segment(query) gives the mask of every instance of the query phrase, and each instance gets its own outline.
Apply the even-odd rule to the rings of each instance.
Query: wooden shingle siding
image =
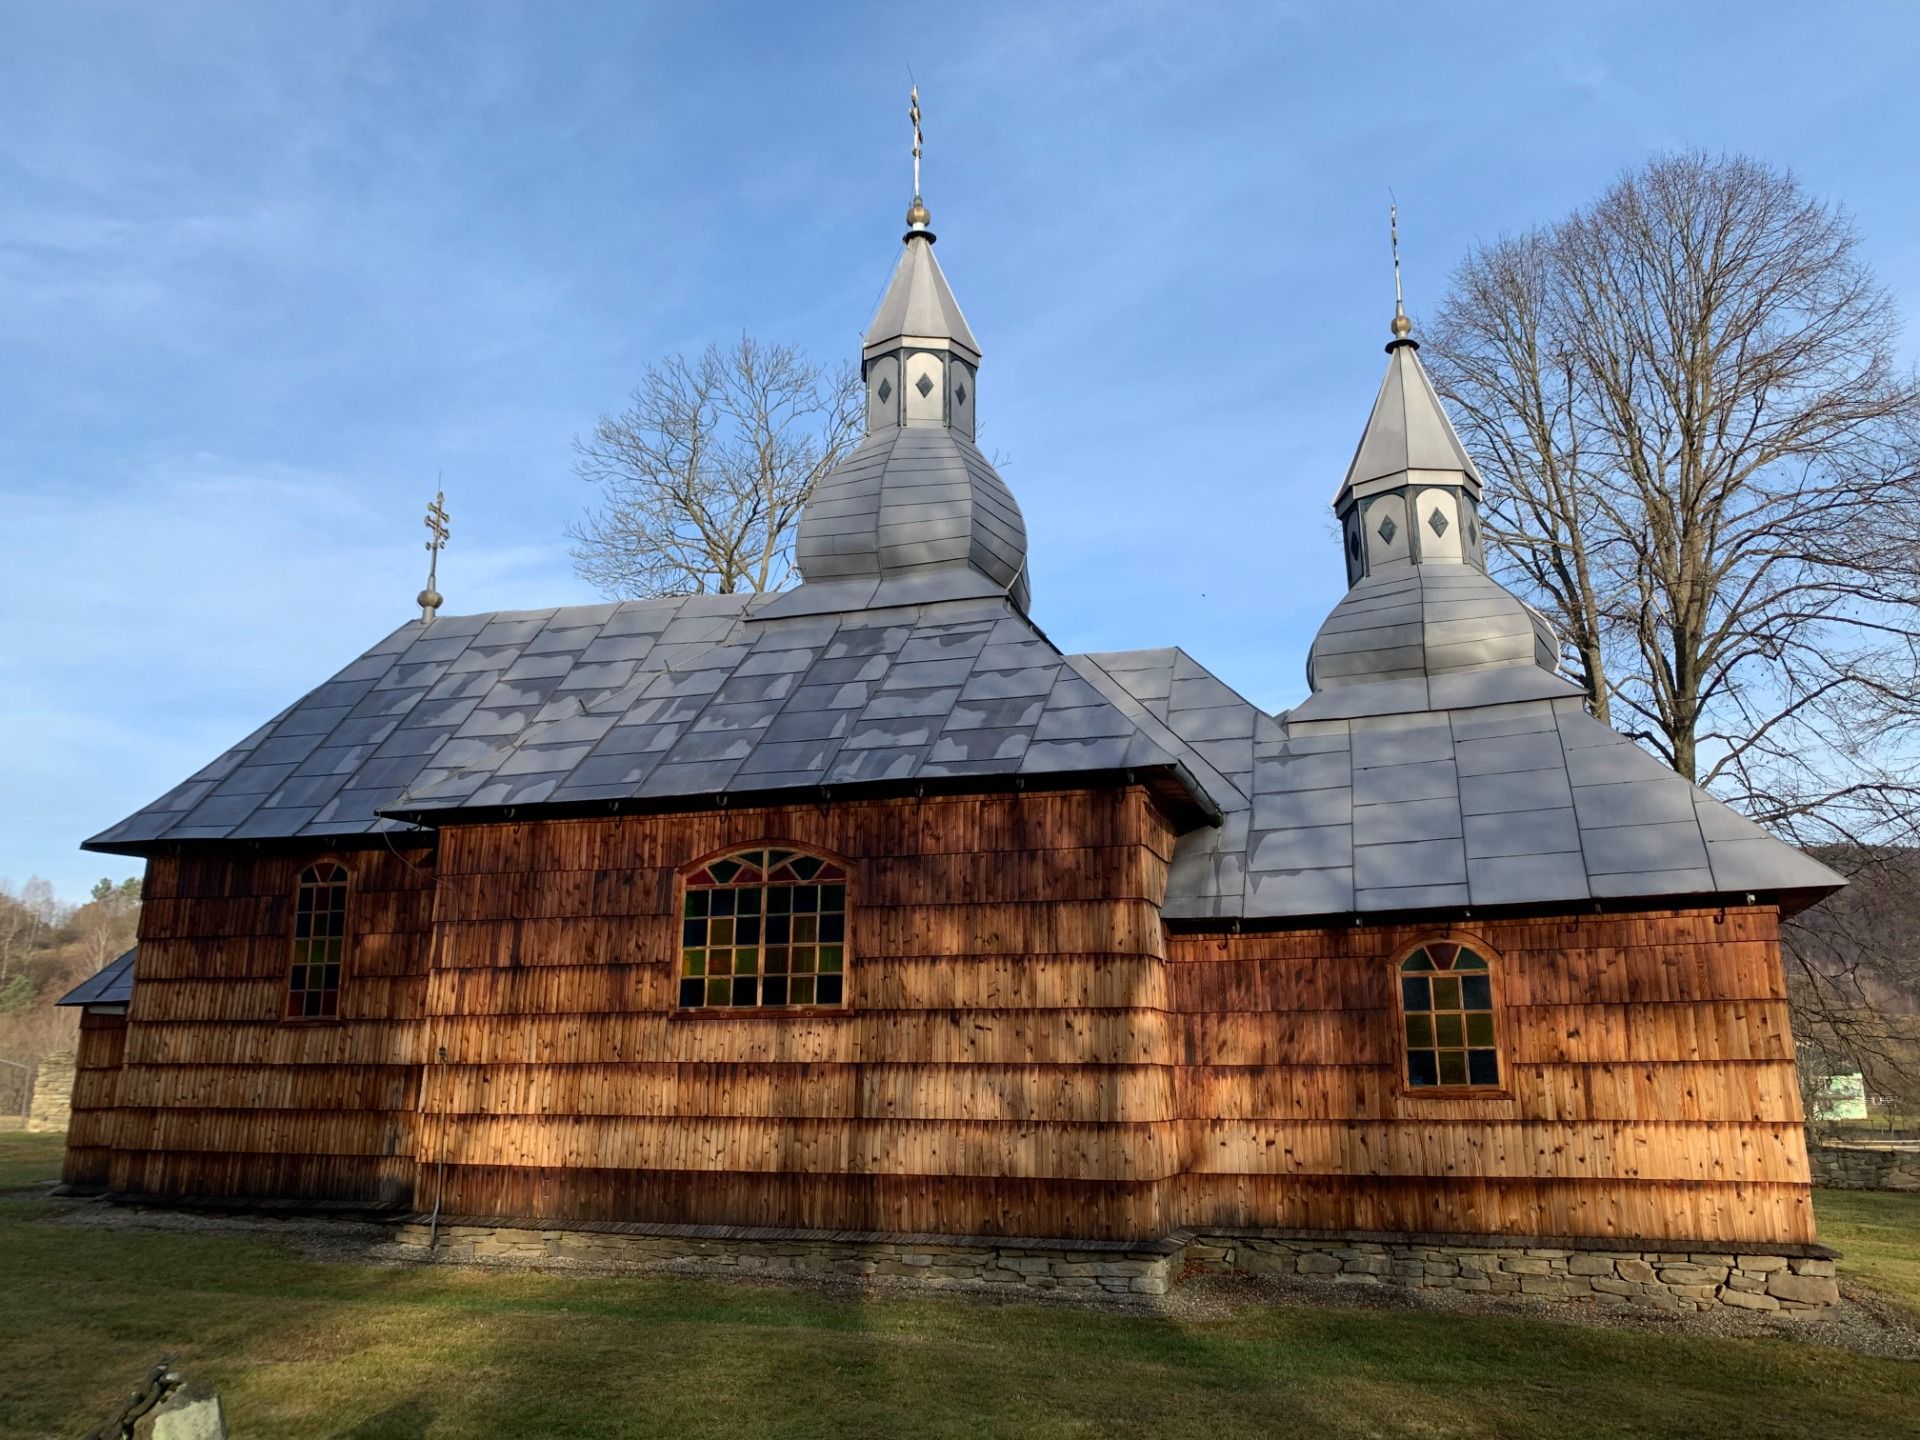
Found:
[[[1774,909],[1751,907],[1557,919],[1490,919],[1455,928],[1382,925],[1230,936],[1181,934],[1169,940],[1169,983],[1183,1013],[1177,1104],[1190,1132],[1176,1210],[1185,1225],[1805,1242],[1814,1238],[1805,1147]],[[1452,934],[1492,957],[1505,1023],[1501,1094],[1429,1096],[1402,1088],[1394,993],[1396,960],[1422,940]]]
[[[62,1175],[63,1184],[91,1188],[108,1184],[117,1107],[120,1103],[120,1082],[127,1024],[123,1014],[81,1012],[73,1088]]]
[[[434,851],[379,848],[341,853],[351,878],[346,973],[339,1021],[283,1020],[296,882],[318,853],[156,857],[148,866],[136,975],[113,1129],[110,1188],[137,1194],[347,1200],[404,1204],[412,1198],[422,1022],[432,940]]]
[[[1144,791],[1114,790],[865,802],[681,816],[461,827],[443,835],[440,960],[428,992],[432,1054],[423,1089],[422,1204],[435,1199],[445,1159],[445,1209],[608,1219],[911,1229],[947,1233],[1119,1236],[1165,1229],[1160,1183],[1179,1169],[1160,905],[1172,835]],[[773,839],[844,856],[852,869],[846,1014],[675,1013],[679,926],[676,869],[713,851]]]
[[[1121,787],[450,827],[433,850],[351,852],[350,956],[338,1023],[281,1020],[294,881],[318,853],[153,860],[134,1002],[122,1043],[87,1017],[69,1169],[136,1193],[386,1201],[473,1215],[990,1235],[1143,1238],[1183,1226],[1588,1236],[1675,1241],[1810,1241],[1814,1228],[1774,911],[1769,906],[1475,921],[1456,927],[1341,925],[1238,934],[1167,932],[1159,917],[1174,834],[1146,791]],[[771,840],[845,856],[851,876],[845,1012],[677,1012],[678,869],[725,848]],[[1498,1092],[1422,1096],[1404,1089],[1394,967],[1414,944],[1451,934],[1492,958],[1503,1027]]]

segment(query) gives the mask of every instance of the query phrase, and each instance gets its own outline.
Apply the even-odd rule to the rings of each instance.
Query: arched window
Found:
[[[846,871],[842,863],[791,848],[751,847],[706,862],[685,877],[678,1005],[685,1009],[843,1005],[846,958]]]
[[[299,877],[285,1015],[291,1019],[337,1018],[345,946],[349,877],[345,867],[333,862],[321,862],[307,868]]]
[[[1400,1001],[1406,1050],[1406,1081],[1411,1088],[1497,1087],[1500,1079],[1492,973],[1488,960],[1474,949],[1456,942],[1432,941],[1414,950],[1400,965]]]

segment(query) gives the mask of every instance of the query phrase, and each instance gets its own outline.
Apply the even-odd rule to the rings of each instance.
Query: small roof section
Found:
[[[1477,491],[1481,477],[1457,437],[1426,374],[1416,358],[1417,343],[1400,338],[1389,345],[1390,362],[1365,429],[1339,493],[1343,495],[1356,486],[1411,471],[1464,473]]]
[[[55,1002],[58,1006],[77,1006],[131,1003],[137,950],[135,945]]]
[[[946,340],[977,364],[981,351],[934,254],[932,232],[922,229],[910,230],[886,292],[865,337],[864,346],[868,356],[906,340]]]

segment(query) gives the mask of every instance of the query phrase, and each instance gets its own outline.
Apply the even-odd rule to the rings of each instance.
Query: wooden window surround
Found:
[[[1428,940],[1401,959],[1395,974],[1402,1058],[1403,1091],[1413,1096],[1502,1093],[1500,1014],[1497,1005],[1497,978],[1493,964],[1478,944],[1457,940]]]
[[[346,948],[349,872],[337,862],[327,861],[313,864],[301,873],[297,885],[290,965],[284,1017],[290,1020],[337,1020]]]
[[[698,861],[681,875],[682,928],[676,999],[680,1011],[725,1013],[747,1010],[843,1009],[846,1002],[848,865],[842,860],[798,847],[769,842],[727,851]]]

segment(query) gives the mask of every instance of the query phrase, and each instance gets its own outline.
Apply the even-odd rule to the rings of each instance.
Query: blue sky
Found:
[[[63,4],[0,7],[0,879],[47,875],[67,898],[136,863],[80,854],[77,842],[153,798],[407,618],[424,573],[419,514],[442,471],[456,530],[440,576],[449,614],[594,599],[571,572],[563,531],[590,497],[570,468],[572,438],[621,402],[649,360],[748,332],[849,357],[893,261],[909,185],[904,110],[909,63],[927,116],[926,190],[947,272],[986,352],[979,397],[985,438],[1029,518],[1036,619],[1069,651],[1180,644],[1270,709],[1299,699],[1306,642],[1344,584],[1327,508],[1377,386],[1391,301],[1384,218],[1389,187],[1399,197],[1410,309],[1420,314],[1470,244],[1556,216],[1659,148],[1739,149],[1784,166],[1855,213],[1870,260],[1911,315],[1920,260],[1911,137],[1920,133],[1920,8],[1892,5],[970,4]]]

